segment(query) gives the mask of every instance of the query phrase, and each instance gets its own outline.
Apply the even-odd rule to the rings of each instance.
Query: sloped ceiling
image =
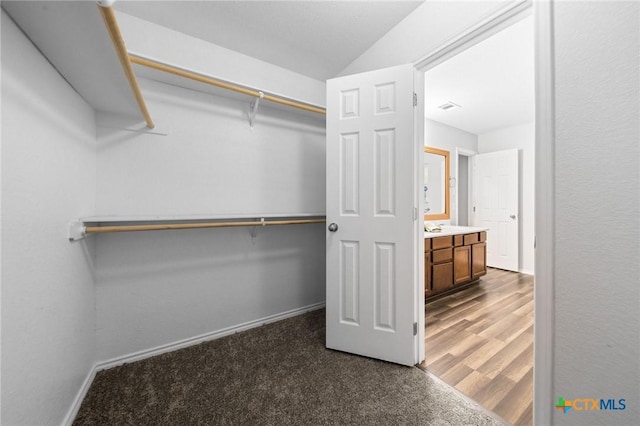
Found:
[[[334,77],[386,33],[419,6],[424,1],[116,1],[114,9],[148,21],[253,57],[322,81]]]

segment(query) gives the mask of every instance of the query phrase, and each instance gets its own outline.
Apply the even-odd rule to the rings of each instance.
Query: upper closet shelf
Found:
[[[249,123],[252,128],[260,100],[319,114],[326,114],[325,108],[221,79],[128,52],[118,26],[111,0],[100,0],[96,3],[92,1],[45,1],[3,2],[2,6],[10,16],[59,72],[84,99],[97,110],[118,114],[141,116],[148,129],[154,129],[154,124],[138,85],[132,64],[202,84],[251,97],[252,101],[249,110]]]
[[[69,232],[68,237],[70,241],[76,241],[82,239],[91,234],[118,232],[149,231],[187,229],[198,229],[228,227],[253,227],[252,237],[255,237],[257,227],[279,225],[292,225],[326,223],[325,213],[300,213],[298,214],[264,214],[208,215],[153,216],[98,216],[81,218],[69,224]]]
[[[145,121],[121,65],[96,2],[92,1],[10,1],[2,3],[2,7],[6,12],[73,88],[96,110],[135,117],[141,121]]]

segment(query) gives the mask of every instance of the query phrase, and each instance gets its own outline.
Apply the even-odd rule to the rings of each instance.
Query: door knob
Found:
[[[331,232],[336,232],[338,229],[338,225],[336,223],[332,223],[328,226],[328,230]]]
[[[516,215],[512,214],[510,216],[511,219],[516,219]]]

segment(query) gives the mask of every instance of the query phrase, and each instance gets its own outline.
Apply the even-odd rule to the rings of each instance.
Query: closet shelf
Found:
[[[78,93],[96,110],[135,118],[137,121],[145,119],[139,108],[136,98],[124,73],[118,56],[97,5],[95,1],[2,1],[2,7],[33,43]]]
[[[165,230],[218,228],[223,227],[252,227],[312,224],[325,223],[326,219],[324,213],[300,213],[298,214],[272,214],[204,215],[160,216],[102,216],[86,217],[70,223],[68,237],[70,241],[76,241],[84,238],[88,235],[102,233]],[[255,228],[251,235],[255,238]]]
[[[324,107],[228,81],[129,52],[121,35],[110,0],[92,1],[18,1],[2,2],[2,7],[33,43],[69,83],[95,110],[132,117],[145,123],[149,130],[155,126],[137,82],[136,74],[143,69],[152,70],[151,78],[163,82],[170,76],[218,89],[226,93],[236,93],[252,98],[251,112],[254,117],[258,99],[272,102],[274,106],[297,109],[322,115],[327,114]],[[180,87],[191,87],[185,83],[180,83]],[[162,73],[166,77],[157,77]],[[138,68],[134,71],[133,63]],[[142,71],[141,76],[148,74]]]

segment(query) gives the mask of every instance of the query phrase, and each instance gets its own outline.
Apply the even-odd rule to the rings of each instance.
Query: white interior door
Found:
[[[406,365],[415,365],[422,352],[417,347],[424,321],[423,307],[421,313],[422,322],[418,317],[420,287],[418,257],[418,231],[417,210],[419,206],[417,165],[421,159],[421,138],[415,138],[415,132],[422,128],[422,120],[414,120],[414,79],[415,71],[412,64],[328,80],[327,86],[327,232],[326,236],[327,272],[326,347]],[[424,76],[418,73],[416,81]]]
[[[474,156],[474,204],[475,208],[474,217],[474,226],[489,227],[487,234],[487,266],[514,271],[519,271],[519,212],[518,208],[519,194],[518,161],[518,149],[512,149],[478,155]]]

